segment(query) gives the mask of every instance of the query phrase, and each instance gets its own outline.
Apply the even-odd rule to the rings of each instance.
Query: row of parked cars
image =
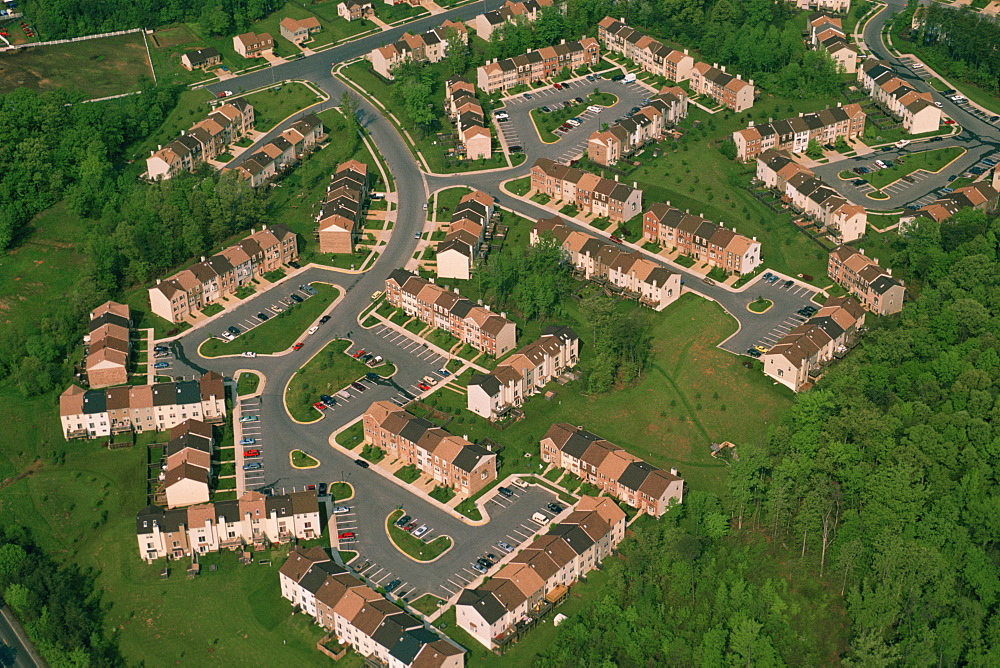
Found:
[[[431,529],[425,524],[420,524],[409,515],[404,515],[394,523],[396,527],[406,532],[410,533],[415,537],[419,538],[426,534]]]

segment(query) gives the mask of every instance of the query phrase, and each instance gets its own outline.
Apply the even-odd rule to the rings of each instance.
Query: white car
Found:
[[[345,514],[350,512],[350,508],[346,506],[338,506],[333,509],[333,514]]]
[[[426,533],[430,529],[425,525],[423,525],[418,528],[414,530],[412,535],[419,538]]]
[[[566,123],[574,127],[580,126],[580,122],[575,120],[576,119],[567,119]]]
[[[254,358],[256,357],[256,353],[251,351],[246,351],[242,353],[241,352],[241,356],[247,358]]]
[[[424,376],[423,381],[429,385],[433,385],[437,383],[437,379],[432,376]]]
[[[231,341],[235,338],[230,332],[226,331],[221,334],[221,337],[227,341]]]
[[[898,146],[896,147],[902,148],[910,144],[910,140],[904,140],[906,139],[898,141],[895,145]]]
[[[592,105],[587,107],[587,110],[594,113],[600,113],[603,109],[603,107],[596,105]]]
[[[960,102],[965,100],[965,97],[960,95],[955,95],[950,97],[951,100],[955,102]]]
[[[943,108],[943,104],[942,103],[938,101],[934,101],[934,105],[939,108]]]
[[[310,328],[307,333],[310,335],[311,335],[318,331],[318,326],[314,326]]]

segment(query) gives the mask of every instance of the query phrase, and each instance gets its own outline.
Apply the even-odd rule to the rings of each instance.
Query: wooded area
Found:
[[[1000,92],[1000,28],[995,17],[980,14],[966,8],[961,10],[935,3],[920,8],[919,27],[911,31],[910,26],[917,3],[913,0],[905,11],[898,16],[895,25],[900,32],[909,37],[917,47],[921,47],[921,57],[930,56],[928,62],[948,75],[959,77],[992,93]]]

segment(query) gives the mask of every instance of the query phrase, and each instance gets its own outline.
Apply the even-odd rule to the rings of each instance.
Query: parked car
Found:
[[[351,383],[351,387],[358,391],[359,392],[363,392],[368,389],[367,387],[360,383],[356,381]]]
[[[766,347],[762,345],[756,345],[755,344],[754,349],[762,354],[766,353],[769,349]]]
[[[412,521],[402,527],[403,530],[407,532],[411,532],[418,526],[416,522]]]
[[[791,287],[794,285],[794,281],[790,279],[784,282],[784,287],[787,288]]]
[[[331,318],[332,317],[328,315],[324,315],[319,321],[319,324],[324,324],[328,322]]]
[[[269,319],[269,316],[265,313],[262,312],[257,314],[257,318],[262,321],[265,321]]]
[[[354,358],[357,359],[364,355],[366,351],[363,349],[358,349],[353,355]]]
[[[387,584],[384,589],[386,593],[390,593],[399,587],[402,583],[402,581],[398,579],[394,579]]]
[[[772,276],[773,275],[771,272],[767,272],[763,274],[763,279],[765,280],[769,280]]]
[[[562,505],[554,502],[551,502],[546,505],[547,509],[554,513],[559,513],[564,509]]]
[[[375,382],[381,379],[381,377],[377,374],[373,372],[369,372],[364,375],[367,380]]]
[[[257,441],[253,438],[251,438],[247,437],[240,440],[240,446],[254,445]]]
[[[306,491],[317,491],[317,488],[315,484],[310,484],[306,486]]]
[[[625,79],[625,75],[623,74],[618,74],[613,76],[609,79],[612,81],[621,81]]]
[[[251,471],[258,470],[262,469],[262,464],[258,462],[251,462],[243,464],[243,471]]]
[[[326,496],[328,487],[327,483],[319,483],[318,488],[318,495],[321,496]]]
[[[160,359],[165,358],[170,356],[170,352],[157,352],[155,353],[154,354],[154,359]]]
[[[956,175],[950,175],[947,180],[949,183],[953,181],[959,177]]]
[[[312,404],[315,409],[322,411],[329,407],[324,403],[320,401],[318,401]]]
[[[555,83],[553,87],[558,90],[562,90],[563,87],[561,83]]]
[[[335,506],[332,511],[333,513],[338,515],[342,514],[346,514],[350,512],[350,508],[346,506]]]
[[[611,234],[610,239],[611,241],[617,244],[622,244],[623,240],[617,236]]]
[[[244,351],[241,355],[242,357],[249,358],[254,358],[256,357],[256,353],[252,351]]]
[[[509,498],[514,496],[514,491],[509,488],[501,486],[502,487],[498,487],[498,492],[505,497]]]
[[[857,179],[852,181],[852,185],[857,186],[863,186],[867,184],[868,183],[866,180],[862,179]]]
[[[514,146],[509,146],[508,149],[509,153],[520,153],[523,151],[523,147],[519,145],[512,145]]]
[[[577,96],[574,100],[577,104],[582,104],[586,101],[581,97]]]
[[[313,326],[307,330],[307,335],[311,335],[317,332],[318,330],[318,326]]]
[[[330,395],[325,394],[320,396],[320,401],[326,404],[331,406],[335,404],[335,399]]]
[[[409,523],[412,517],[408,515],[404,515],[395,522],[395,526],[400,527],[404,526]]]
[[[547,106],[543,106],[539,109],[543,113],[550,113],[551,111],[551,109]]]
[[[422,382],[418,382],[417,385],[420,390],[425,391],[432,389],[426,384]]]
[[[496,544],[498,548],[507,553],[512,552],[514,548],[509,544],[503,541],[501,541]]]
[[[441,368],[437,370],[438,371],[436,372],[445,377],[449,376],[452,374],[448,370],[444,368]]]
[[[486,574],[488,572],[488,568],[487,568],[483,566],[478,563],[473,563],[472,566],[473,569],[482,574]]]
[[[370,464],[366,460],[362,459],[357,459],[353,461],[355,462],[354,463],[362,468],[369,468]]]
[[[248,449],[243,452],[244,457],[257,457],[261,455],[259,449]]]
[[[153,347],[154,352],[168,352],[169,350],[168,346],[162,345],[157,345]]]
[[[998,161],[990,158],[986,159],[982,160],[983,163],[991,167],[996,165]]]
[[[291,294],[290,297],[291,300],[297,303],[301,303],[304,301],[303,298],[296,294]]]
[[[300,342],[298,342],[292,346],[292,349],[296,351],[300,350],[304,345],[304,343]]]
[[[338,534],[338,539],[342,541],[354,540],[356,535],[355,532],[349,531],[345,531],[347,532],[342,532]]]
[[[299,285],[299,289],[307,294],[312,295],[317,295],[317,290],[311,286],[307,284]]]
[[[533,96],[529,93],[524,93],[523,98],[529,100],[533,98]]]
[[[426,534],[429,529],[430,528],[425,525],[420,526],[420,527],[413,531],[413,535],[418,538]]]
[[[244,415],[239,418],[239,422],[244,423],[251,422],[255,422],[259,421],[259,417],[256,415]]]
[[[762,354],[760,352],[752,348],[751,348],[746,351],[748,355],[755,358],[759,358]]]
[[[161,369],[169,367],[170,364],[167,362],[158,362],[153,365],[154,370],[155,369]]]
[[[703,282],[708,285],[715,285],[715,281],[709,278],[705,277],[704,279],[703,277]]]

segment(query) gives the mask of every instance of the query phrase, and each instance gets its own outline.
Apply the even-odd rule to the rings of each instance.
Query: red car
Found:
[[[942,122],[945,124],[952,125],[950,124],[955,124],[955,121],[951,119],[944,119]]]
[[[560,90],[563,88],[562,84],[558,83],[555,83],[554,86],[555,89]]]
[[[313,407],[321,411],[326,409],[328,407],[322,402],[317,402],[313,404]]]
[[[304,345],[304,343],[300,342],[293,345],[292,349],[296,351],[300,350]]]
[[[355,358],[359,358],[366,353],[364,349],[360,349],[354,353],[353,356]]]
[[[612,235],[610,238],[612,242],[619,244],[623,243],[622,239],[616,236]]]
[[[430,389],[431,388],[427,385],[423,383],[418,383],[418,386],[420,389],[425,391]]]
[[[309,484],[311,485],[307,485],[307,491],[316,491],[316,485],[314,484]]]
[[[354,532],[343,532],[338,535],[339,540],[352,540],[356,537]]]
[[[259,449],[250,449],[244,451],[244,457],[256,457],[260,456],[260,452]]]

